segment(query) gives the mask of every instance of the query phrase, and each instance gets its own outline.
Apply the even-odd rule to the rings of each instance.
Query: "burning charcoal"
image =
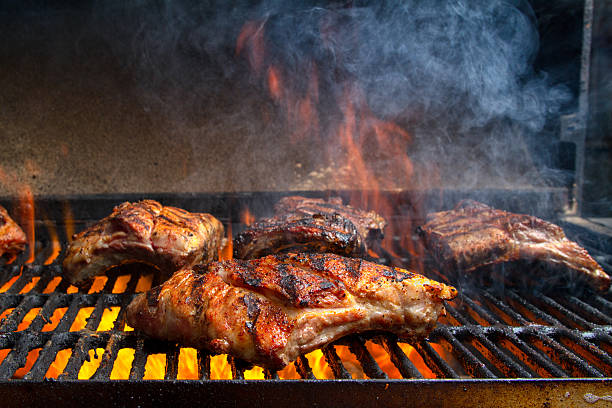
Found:
[[[412,340],[425,338],[435,326],[438,318],[445,311],[443,301],[453,299],[457,294],[456,289],[409,271],[331,254],[287,254],[269,256],[250,261],[236,260],[211,263],[207,266],[196,266],[179,270],[170,280],[146,293],[139,294],[128,307],[127,318],[129,325],[153,337],[199,348],[204,347],[216,353],[230,353],[247,361],[274,368],[283,367],[300,355],[314,350],[348,334],[374,330],[393,332],[402,338]]]
[[[606,291],[610,285],[610,278],[590,255],[579,245],[567,239],[562,229],[558,226],[533,216],[517,214],[495,209],[471,200],[467,200],[459,203],[453,210],[435,213],[428,215],[426,224],[420,230],[428,249],[443,270],[463,272],[474,272],[496,264],[514,265],[518,261],[531,264],[527,270],[530,276],[520,276],[519,268],[515,268],[507,274],[512,280],[519,281],[542,279],[549,285],[565,282],[572,285],[577,282],[583,282],[593,289],[602,292]],[[538,277],[530,275],[537,272]]]
[[[145,200],[137,203],[126,202],[115,208],[112,214],[75,236],[67,251],[63,264],[65,276],[76,286],[82,285],[111,268],[125,263],[140,262],[155,266],[165,279],[180,268],[217,259],[219,249],[223,242],[224,228],[220,221],[211,215],[203,213],[192,213],[173,207],[166,207],[153,200]]]
[[[329,252],[352,257],[362,257],[366,255],[368,247],[383,237],[383,232],[386,222],[381,216],[372,211],[368,212],[342,204],[340,197],[327,200],[292,196],[281,199],[275,206],[275,215],[271,218],[262,219],[237,236],[234,243],[234,257],[241,259],[252,259],[271,254],[291,252]]]

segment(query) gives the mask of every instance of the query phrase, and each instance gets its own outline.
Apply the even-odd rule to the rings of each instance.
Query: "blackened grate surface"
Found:
[[[248,378],[283,379],[357,378],[374,379],[410,378],[521,378],[612,377],[612,294],[601,295],[586,291],[573,293],[563,292],[545,294],[511,287],[480,289],[460,286],[460,297],[447,305],[448,313],[426,341],[408,345],[389,335],[374,334],[349,336],[321,350],[322,359],[317,360],[315,355],[302,356],[288,368],[279,372],[255,368],[231,357],[213,356],[203,350],[183,349],[177,345],[150,340],[126,327],[124,311],[134,294],[158,283],[149,279],[150,271],[137,266],[126,267],[97,280],[91,287],[78,291],[62,278],[61,269],[62,254],[68,240],[67,231],[79,231],[95,220],[76,217],[66,223],[62,217],[37,221],[35,260],[29,264],[25,253],[9,264],[5,259],[0,262],[0,381],[15,379],[28,380],[121,379],[138,380],[152,378],[167,380],[185,378],[205,380],[221,378],[238,380]],[[415,268],[424,261],[411,238],[393,236],[383,248],[376,248],[373,253],[382,263]],[[238,221],[240,210],[247,207],[239,199],[231,205],[224,203],[212,209],[183,205],[189,210],[210,211],[221,219],[235,233],[245,226]],[[612,256],[600,248],[588,247],[609,274]],[[416,221],[408,219],[415,214],[399,214],[391,218],[396,231]],[[447,280],[433,269],[425,268],[432,279]],[[56,254],[53,249],[53,236],[61,243],[62,253]],[[109,212],[111,208],[101,208],[102,215]],[[71,203],[77,209],[81,204]]]

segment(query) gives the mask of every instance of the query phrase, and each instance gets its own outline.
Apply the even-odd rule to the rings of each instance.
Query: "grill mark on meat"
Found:
[[[299,296],[297,287],[303,285],[299,278],[292,274],[288,274],[287,269],[287,265],[283,264],[279,264],[277,267],[280,273],[280,278],[279,285],[280,287],[288,297],[288,298],[292,304],[297,300]],[[307,303],[303,300],[299,303],[302,304],[302,302]]]
[[[273,217],[259,220],[237,236],[234,241],[234,258],[253,259],[271,254],[308,251],[337,253],[346,256],[360,257],[367,255],[367,246],[382,239],[382,230],[386,223],[381,217],[373,212],[367,212],[347,206],[343,206],[340,199],[333,199],[333,203],[327,203],[323,200],[293,196],[282,199],[275,205],[275,213]]]
[[[251,261],[233,261],[213,262],[208,265],[208,273],[195,272],[187,268],[175,273],[171,279],[148,293],[137,295],[127,309],[128,324],[150,336],[198,348],[204,347],[216,353],[229,353],[254,363],[278,369],[300,356],[348,334],[374,330],[393,332],[403,339],[414,340],[425,338],[435,325],[437,318],[444,310],[442,302],[456,296],[456,289],[415,274],[406,273],[398,269],[361,261],[361,279],[354,279],[346,269],[341,256],[329,254],[300,254],[280,257],[272,256]],[[269,291],[255,291],[234,280],[245,268],[265,274],[265,282],[282,282],[286,292],[295,291],[299,298],[302,290],[314,285],[316,294],[331,300],[327,307],[313,308],[312,303],[285,304]],[[313,260],[326,259],[331,269],[317,272],[312,265]],[[153,306],[149,306],[148,299],[156,296],[160,300]],[[340,287],[343,295],[335,296]],[[299,278],[300,282],[292,280],[291,276]],[[286,266],[273,267],[280,263]],[[314,273],[312,278],[303,278]]]
[[[261,312],[260,305],[261,302],[256,297],[251,294],[247,293],[242,299],[244,304],[247,308],[247,315],[249,319],[245,324],[246,328],[253,335],[257,334],[255,329],[257,321]]]
[[[351,260],[345,258],[344,263],[348,271],[354,278],[358,279],[361,275],[361,259],[358,259],[357,265],[355,265],[355,262]]]

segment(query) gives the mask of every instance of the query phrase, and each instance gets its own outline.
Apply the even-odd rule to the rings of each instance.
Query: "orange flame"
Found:
[[[255,217],[250,211],[247,207],[242,212],[240,218],[242,223],[246,225],[247,226],[251,226],[255,221]]]
[[[280,74],[276,68],[273,66],[268,69],[268,85],[271,96],[276,100],[280,100],[282,95],[281,94],[281,85]]]
[[[232,230],[232,226],[230,221],[227,227],[227,237],[226,242],[224,247],[219,250],[218,257],[220,261],[229,260],[233,259],[233,247]]]
[[[51,242],[50,241],[51,247],[51,253],[44,262],[44,265],[49,265],[54,262],[59,255],[61,251],[61,246],[55,226],[55,224],[49,220],[45,220],[45,224],[47,228]]]
[[[75,232],[74,227],[74,218],[71,206],[68,202],[65,202],[63,207],[64,221],[64,227],[66,232],[66,236],[68,243],[72,243],[72,238]]]

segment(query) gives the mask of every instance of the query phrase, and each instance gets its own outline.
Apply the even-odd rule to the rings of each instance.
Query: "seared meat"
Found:
[[[353,257],[365,256],[368,246],[383,237],[383,230],[386,224],[385,220],[373,211],[367,212],[342,204],[341,198],[333,198],[328,201],[295,196],[282,198],[276,205],[274,216],[259,221],[237,236],[234,242],[234,257],[241,259],[252,259],[270,254],[293,252],[330,252]]]
[[[0,205],[0,257],[4,254],[14,255],[25,249],[26,241],[26,235],[16,222],[12,220],[5,208]]]
[[[137,203],[126,202],[114,208],[112,214],[75,236],[67,251],[63,264],[65,276],[75,285],[80,286],[109,269],[124,263],[141,262],[155,266],[165,279],[180,268],[217,259],[218,251],[223,241],[224,229],[220,221],[209,214],[201,213],[192,213],[173,207],[166,207],[153,200],[145,200]]]
[[[197,266],[180,270],[170,280],[146,293],[139,294],[127,308],[127,320],[129,325],[153,337],[171,341],[198,348],[204,347],[216,353],[229,353],[256,364],[277,368],[282,367],[298,357],[348,334],[369,331],[390,331],[405,339],[421,339],[427,336],[435,325],[439,316],[445,313],[443,300],[453,299],[457,293],[456,289],[403,269],[384,266],[354,258],[347,258],[332,254],[291,254],[271,255],[250,261],[238,260],[211,263],[207,266]]]
[[[421,229],[426,245],[433,256],[443,268],[468,272],[473,271],[484,266],[520,260],[524,261],[545,263],[554,270],[562,273],[562,280],[584,281],[595,290],[606,291],[610,285],[610,278],[587,252],[577,244],[567,239],[562,229],[558,226],[533,216],[516,214],[492,208],[474,201],[467,200],[458,204],[453,210],[430,214],[427,218],[427,222]]]

